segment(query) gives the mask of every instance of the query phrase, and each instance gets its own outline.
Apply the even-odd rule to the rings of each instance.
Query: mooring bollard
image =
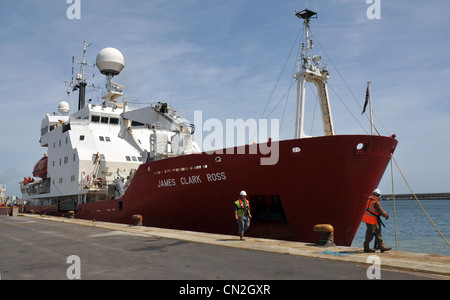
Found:
[[[321,234],[320,240],[316,243],[317,246],[321,246],[328,247],[336,246],[334,242],[334,229],[332,225],[326,224],[317,224],[319,225],[315,225],[313,231],[316,232],[320,232]]]
[[[15,217],[17,217],[19,212],[19,207],[11,207],[11,209],[10,216]]]
[[[133,224],[134,222],[133,226],[142,226],[142,221],[143,219],[141,215],[133,215],[132,218],[133,222],[134,220]]]

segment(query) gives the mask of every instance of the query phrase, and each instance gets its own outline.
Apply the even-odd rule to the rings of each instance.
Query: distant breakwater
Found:
[[[418,193],[416,194],[415,194],[419,200],[450,200],[450,193]],[[395,200],[415,200],[415,198],[413,194],[395,194]],[[386,194],[387,195],[382,195],[381,200],[393,200],[393,196],[391,193],[390,195]]]

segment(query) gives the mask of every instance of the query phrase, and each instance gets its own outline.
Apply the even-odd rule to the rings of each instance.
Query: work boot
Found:
[[[391,247],[385,247],[384,242],[380,242],[378,246],[381,252],[382,253],[386,251],[388,251],[392,249]]]
[[[369,243],[370,242],[364,242],[364,252],[367,253],[372,253],[376,251],[372,249],[371,250]]]

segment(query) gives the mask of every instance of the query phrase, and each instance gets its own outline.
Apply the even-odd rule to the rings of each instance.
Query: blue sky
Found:
[[[42,156],[45,149],[39,146],[40,124],[45,114],[55,112],[59,102],[65,100],[75,104],[75,97],[68,99],[63,81],[71,79],[72,56],[81,59],[83,41],[91,42],[87,59],[93,63],[97,54],[103,47],[115,47],[123,53],[127,65],[115,81],[126,86],[127,100],[154,101],[168,101],[192,121],[195,110],[202,110],[204,119],[260,119],[301,26],[301,21],[294,16],[294,11],[305,8],[305,1],[245,0],[208,1],[204,0],[81,0],[81,20],[68,20],[66,12],[70,5],[64,0],[1,0],[0,5],[0,56],[2,60],[0,71],[0,182],[7,183],[7,195],[21,195],[17,184],[25,176],[30,176],[34,165]],[[396,133],[399,141],[396,159],[415,192],[450,192],[450,186],[450,24],[448,20],[450,2],[445,0],[420,1],[416,0],[381,1],[381,19],[369,20],[365,14],[370,5],[364,0],[318,0],[319,19],[312,21],[312,28],[318,40],[344,79],[345,84],[317,44],[315,50],[328,62],[332,77],[329,82],[335,128],[338,134],[364,133],[370,129],[368,119],[360,114],[367,82],[371,80],[374,111],[388,131],[376,123],[382,135]],[[282,120],[281,139],[293,138],[294,127],[295,90],[291,90],[289,98],[283,99],[270,117]],[[289,88],[295,59],[291,56],[267,110],[271,111]],[[306,120],[307,133],[320,134],[321,127],[320,115]],[[391,191],[391,177],[389,168],[379,188],[386,193]],[[394,179],[397,193],[410,192],[396,172]],[[104,78],[93,68],[88,71],[96,74],[93,83],[103,86]],[[309,111],[314,112],[314,99],[310,97]],[[308,1],[309,8],[314,8],[314,1]]]

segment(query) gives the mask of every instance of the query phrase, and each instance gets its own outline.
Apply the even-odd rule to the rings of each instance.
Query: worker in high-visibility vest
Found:
[[[250,220],[252,217],[250,211],[250,204],[248,200],[246,199],[247,195],[246,191],[241,191],[240,194],[240,198],[236,201],[235,202],[235,209],[234,207],[235,218],[238,223],[239,229],[240,240],[245,240],[244,237],[244,232],[249,228],[250,224]]]
[[[385,247],[383,242],[381,230],[379,222],[379,219],[382,215],[385,219],[389,219],[389,214],[382,209],[379,199],[381,195],[381,191],[379,189],[375,189],[372,194],[369,198],[367,204],[365,213],[363,217],[362,221],[365,222],[367,227],[364,244],[364,252],[375,252],[375,250],[371,249],[369,245],[375,235],[375,238],[379,249],[383,252],[387,251],[392,249],[389,247]]]

